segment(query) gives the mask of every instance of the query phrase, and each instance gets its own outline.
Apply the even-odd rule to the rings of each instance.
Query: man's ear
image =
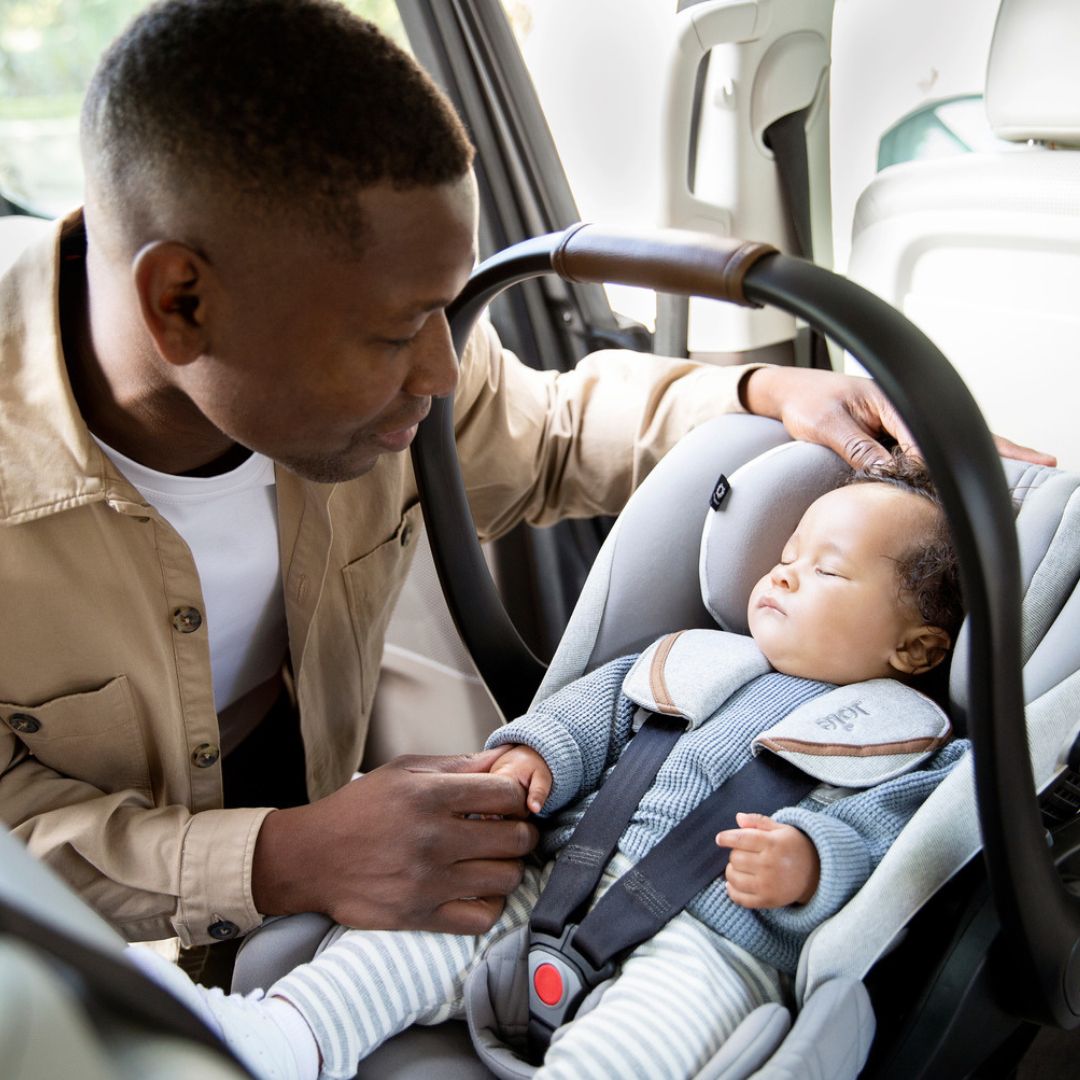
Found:
[[[920,675],[938,666],[947,656],[952,643],[950,636],[945,630],[935,626],[921,625],[908,631],[891,656],[890,663],[897,671],[909,675]]]
[[[169,364],[180,366],[190,363],[206,352],[209,342],[207,325],[212,269],[206,259],[190,247],[175,241],[158,241],[146,245],[136,255],[132,265],[133,278],[139,300],[144,323],[161,357]]]

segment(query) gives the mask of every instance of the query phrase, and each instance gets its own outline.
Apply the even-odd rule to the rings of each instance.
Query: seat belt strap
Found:
[[[579,925],[574,944],[580,953],[597,968],[617,960],[656,933],[702,890],[725,873],[731,850],[715,845],[715,835],[723,829],[737,827],[736,812],[748,812],[769,815],[782,807],[798,804],[819,782],[786,761],[766,751],[751,760],[696,807],[639,862],[613,885]]]
[[[619,961],[636,946],[654,935],[700,891],[724,873],[730,851],[715,846],[715,833],[735,825],[736,812],[770,814],[783,807],[798,804],[819,782],[770,752],[754,757],[689,813],[645,857],[615,883],[579,923],[570,918],[586,904],[638,803],[649,787],[663,761],[652,760],[662,751],[665,758],[681,733],[669,724],[640,754],[642,765],[631,770],[635,777],[633,800],[620,771],[634,744],[659,721],[654,713],[646,720],[577,826],[573,840],[588,822],[588,836],[603,834],[604,858],[597,869],[596,858],[588,857],[587,874],[572,862],[563,870],[564,847],[530,920],[529,975],[529,1048],[534,1061],[541,1060],[555,1029],[572,1018],[590,990],[613,975]],[[610,789],[618,790],[605,804],[618,808],[608,816],[599,797]],[[591,880],[584,902],[579,898],[586,878]],[[572,888],[559,882],[561,876],[574,881]],[[556,899],[546,900],[554,883]]]
[[[64,933],[0,898],[0,934],[8,934],[47,955],[76,974],[86,997],[96,1007],[109,1005],[126,1021],[142,1025],[156,1034],[164,1034],[202,1045],[228,1060],[240,1074],[250,1076],[254,1075],[203,1022],[182,1003],[132,965],[102,949],[91,946],[70,935]]]
[[[810,180],[805,125],[810,111],[807,107],[780,117],[763,131],[763,142],[773,153],[789,218],[793,229],[798,255],[809,260],[813,259],[810,195]]]
[[[570,840],[558,855],[554,869],[530,919],[530,929],[535,932],[559,936],[568,922],[577,922],[593,894],[605,868],[615,851],[618,841],[674,744],[686,729],[683,718],[664,716],[639,709],[646,719],[620,757],[612,774],[619,779],[614,783],[608,781],[599,788],[588,809],[578,823]]]
[[[806,123],[810,110],[809,106],[778,118],[763,131],[763,142],[773,152],[784,201],[795,239],[796,253],[811,262],[814,257],[811,219],[810,180],[806,132]],[[807,331],[809,342],[807,361],[810,367],[830,369],[831,363],[824,335],[812,329]],[[797,351],[797,363],[802,361]]]

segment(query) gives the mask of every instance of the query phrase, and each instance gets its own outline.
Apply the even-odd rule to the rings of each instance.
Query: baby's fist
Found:
[[[739,828],[724,831],[715,836],[718,846],[732,848],[725,872],[728,895],[735,904],[754,909],[783,907],[793,903],[806,904],[816,892],[820,874],[820,862],[816,847],[806,834],[792,826],[777,823],[765,815],[741,813],[735,815]]]
[[[526,790],[527,807],[533,813],[539,813],[550,793],[553,781],[551,772],[544,758],[529,747],[517,745],[512,747],[496,760],[490,771],[494,774],[506,775],[518,780]]]

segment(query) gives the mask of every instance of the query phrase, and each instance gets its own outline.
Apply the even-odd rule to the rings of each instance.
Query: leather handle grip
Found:
[[[766,243],[714,237],[692,231],[671,229],[646,231],[586,224],[567,230],[552,256],[552,267],[558,275],[572,282],[610,283],[646,287],[667,293],[703,296],[751,307],[762,306],[746,298],[742,285],[747,271],[764,256],[778,253],[776,248]]]

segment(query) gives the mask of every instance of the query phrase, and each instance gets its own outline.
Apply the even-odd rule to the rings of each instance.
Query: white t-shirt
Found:
[[[238,467],[226,473],[209,477],[178,476],[154,471],[122,455],[97,439],[99,446],[140,493],[172,525],[189,546],[200,579],[211,660],[215,707],[218,713],[277,672],[289,647],[281,578],[273,461],[255,452]]]

